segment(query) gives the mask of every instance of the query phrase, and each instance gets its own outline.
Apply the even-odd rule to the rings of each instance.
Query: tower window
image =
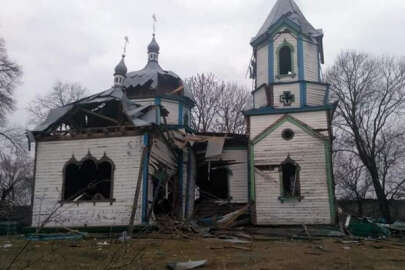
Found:
[[[292,51],[290,47],[286,45],[279,50],[279,67],[280,75],[285,75],[292,74]]]
[[[298,164],[288,156],[286,160],[282,163],[280,169],[282,185],[282,192],[281,197],[284,198],[301,198],[300,183],[299,174],[300,168]]]

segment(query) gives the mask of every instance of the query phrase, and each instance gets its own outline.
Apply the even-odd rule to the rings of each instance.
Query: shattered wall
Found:
[[[247,149],[239,149],[225,148],[221,155],[211,160],[221,160],[226,161],[230,164],[227,166],[231,172],[228,177],[229,196],[232,197],[231,203],[248,203],[248,167],[247,163],[248,161],[248,153]]]
[[[131,137],[121,137],[79,140],[67,140],[43,142],[38,142],[37,153],[33,214],[33,226],[39,226],[55,210],[45,227],[74,226],[107,226],[128,225],[130,215],[137,182],[143,143],[143,136],[133,136]],[[113,184],[113,202],[95,202],[88,201],[76,203],[70,202],[60,205],[63,181],[63,169],[65,164],[73,155],[79,160],[89,153],[99,160],[105,153],[115,164]],[[139,196],[137,213],[135,219],[135,224],[139,224],[141,220],[142,196]]]

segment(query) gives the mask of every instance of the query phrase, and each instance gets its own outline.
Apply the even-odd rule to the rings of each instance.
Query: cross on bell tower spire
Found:
[[[125,64],[124,58],[125,58],[127,44],[129,43],[129,40],[127,36],[125,36],[124,39],[124,44],[122,57],[120,61],[117,65],[114,70],[114,87],[121,87],[123,84],[126,77],[127,72],[127,68]]]

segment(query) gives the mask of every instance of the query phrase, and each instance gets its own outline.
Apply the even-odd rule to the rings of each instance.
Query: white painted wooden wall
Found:
[[[248,151],[241,149],[227,149],[225,148],[222,155],[219,156],[212,160],[218,160],[229,161],[237,164],[235,164],[228,166],[232,173],[229,177],[229,196],[232,197],[232,203],[248,203]]]
[[[255,155],[254,160],[254,165],[279,165],[286,159],[288,155],[300,165],[300,172],[301,194],[304,197],[302,201],[288,202],[283,203],[278,199],[281,195],[281,184],[278,169],[271,171],[266,171],[265,178],[262,173],[255,173],[256,207],[256,219],[258,225],[316,224],[328,224],[332,223],[330,212],[324,143],[321,139],[311,136],[292,123],[286,122],[257,144],[255,145],[254,150]],[[286,141],[281,137],[282,130],[287,128],[292,129],[295,133],[295,137],[290,141]]]
[[[54,209],[60,206],[61,195],[63,178],[63,169],[65,164],[73,155],[79,160],[86,156],[89,151],[92,155],[98,159],[102,157],[104,153],[115,163],[113,197],[116,201],[111,204],[108,202],[98,202],[94,205],[92,202],[66,203],[53,215],[50,221],[45,227],[76,226],[107,226],[128,225],[134,197],[137,181],[143,142],[143,136],[134,136],[132,137],[124,137],[78,140],[43,142],[38,142],[37,155],[37,168],[35,182],[33,213],[33,222],[32,226],[39,226],[49,215]],[[135,220],[135,224],[140,224],[141,220],[142,196],[140,196]]]
[[[263,84],[268,84],[269,80],[268,75],[268,67],[269,69],[268,60],[268,49],[269,51],[268,45],[264,45],[264,46],[259,48],[257,51],[256,59],[257,63],[257,76],[256,83],[257,87],[261,86]]]
[[[314,129],[327,129],[328,126],[327,121],[327,111],[317,111],[315,112],[310,112],[290,113],[290,115],[299,120],[303,122]],[[266,115],[250,116],[250,138],[252,139],[258,135],[280,118],[283,116],[274,114],[272,115]]]

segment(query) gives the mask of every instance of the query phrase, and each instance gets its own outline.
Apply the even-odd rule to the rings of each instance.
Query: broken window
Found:
[[[99,201],[112,200],[112,189],[114,165],[111,159],[110,159],[105,155],[99,160],[96,159],[89,153],[86,157],[79,162],[73,157],[67,162],[64,168],[64,172],[63,201]]]
[[[225,199],[225,200],[230,198],[229,187],[229,176],[231,173],[231,171],[224,161],[209,161],[209,162],[200,167],[198,171],[197,180],[197,185],[200,189],[201,199],[205,200],[206,199]]]
[[[292,74],[292,54],[291,49],[289,46],[285,45],[279,51],[279,67],[280,75],[285,75]]]
[[[300,198],[301,194],[300,193],[300,187],[299,174],[300,168],[298,164],[288,156],[286,160],[282,163],[280,169],[281,173],[282,187],[282,197],[287,198]]]

